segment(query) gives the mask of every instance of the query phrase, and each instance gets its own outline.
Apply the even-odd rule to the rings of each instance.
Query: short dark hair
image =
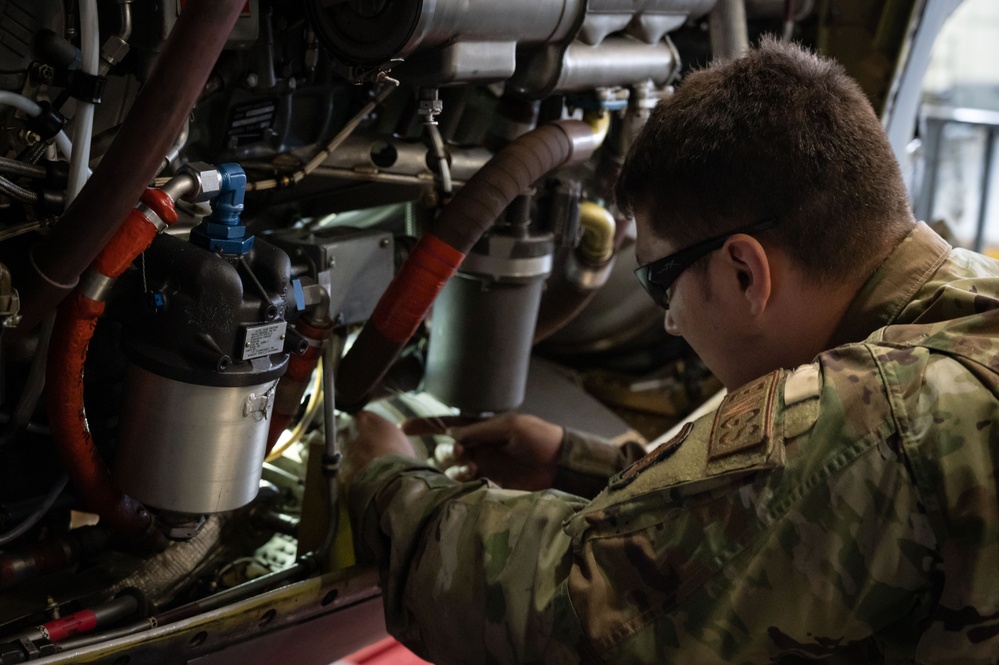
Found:
[[[823,281],[857,275],[857,270],[874,271],[876,261],[910,231],[914,222],[900,169],[877,116],[858,84],[836,62],[817,56],[801,46],[764,38],[759,46],[738,60],[717,63],[689,75],[671,96],[659,102],[630,149],[617,184],[617,201],[622,210],[646,212],[653,232],[681,247],[772,216],[779,221],[765,236],[796,260],[813,280]]]

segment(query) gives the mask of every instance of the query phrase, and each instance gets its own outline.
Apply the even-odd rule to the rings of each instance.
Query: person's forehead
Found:
[[[663,214],[661,213],[651,213],[645,210],[635,210],[634,215],[636,226],[636,242],[635,246],[636,258],[641,265],[663,257],[675,251],[673,243],[654,232],[651,223],[651,214]]]

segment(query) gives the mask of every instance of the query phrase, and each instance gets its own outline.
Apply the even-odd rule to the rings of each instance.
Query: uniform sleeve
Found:
[[[979,366],[936,355],[924,362],[925,352],[893,348],[884,352],[889,382],[894,386],[896,411],[908,422],[902,442],[939,546],[935,569],[943,585],[932,613],[928,618],[915,657],[921,663],[999,663],[999,445],[999,418],[999,380],[993,372],[984,373]]]
[[[566,596],[565,582],[571,563],[571,544],[561,524],[586,504],[579,498],[558,492],[528,493],[500,489],[486,481],[459,484],[436,471],[410,460],[389,457],[372,462],[361,472],[349,491],[348,500],[360,556],[379,562],[388,630],[421,657],[436,663],[493,663],[578,662],[580,634]]]
[[[791,657],[815,659],[841,655],[845,650],[900,645],[898,656],[910,659],[935,593],[931,578],[936,542],[900,451],[899,437],[880,372],[866,349],[826,356],[820,390],[790,407],[784,402],[786,373],[779,372],[729,396],[715,415],[703,418],[610,481],[607,488],[590,503],[560,492],[526,493],[501,490],[485,482],[461,484],[414,462],[392,457],[374,462],[360,474],[348,497],[356,535],[381,568],[387,622],[391,633],[423,657],[437,663],[764,663]]]
[[[592,498],[605,488],[610,478],[645,455],[645,448],[639,443],[630,441],[619,446],[603,439],[574,430],[566,428],[563,435],[563,440],[559,455],[554,488],[568,493],[587,498]]]

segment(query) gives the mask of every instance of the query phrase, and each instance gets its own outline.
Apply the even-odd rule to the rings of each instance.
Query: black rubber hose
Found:
[[[446,282],[457,269],[465,255],[513,200],[545,174],[564,165],[586,160],[597,147],[593,131],[588,124],[573,120],[561,120],[546,125],[520,136],[501,150],[467,182],[441,214],[430,232],[422,237],[380,300],[371,317],[340,365],[337,377],[337,404],[342,410],[353,412],[360,409],[417,328]]]

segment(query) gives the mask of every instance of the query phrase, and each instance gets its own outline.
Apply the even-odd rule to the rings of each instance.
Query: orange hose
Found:
[[[87,506],[115,531],[146,550],[157,551],[166,548],[167,540],[155,527],[153,517],[139,502],[123,493],[114,482],[106,465],[96,448],[87,423],[84,402],[83,372],[89,344],[98,320],[104,311],[106,304],[75,291],[60,304],[51,339],[46,381],[50,426],[64,467]],[[158,230],[138,209],[133,209],[122,225],[91,265],[91,269],[109,278],[118,278],[150,244]],[[166,223],[172,225],[177,219],[172,200],[160,190],[146,190],[141,200]]]

